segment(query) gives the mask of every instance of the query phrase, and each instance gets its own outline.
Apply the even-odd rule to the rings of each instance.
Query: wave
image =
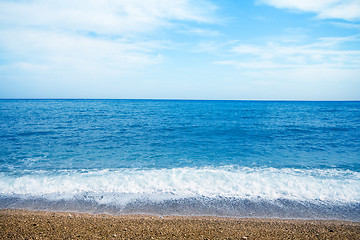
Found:
[[[244,216],[263,216],[278,209],[277,213],[286,212],[285,216],[307,216],[319,211],[323,213],[321,217],[340,215],[338,211],[352,215],[353,210],[359,212],[360,204],[360,172],[329,169],[305,169],[245,168],[228,166],[224,167],[157,169],[116,169],[94,170],[29,171],[6,173],[0,173],[0,202],[2,207],[41,206],[47,206],[51,208],[55,206],[78,206],[82,205],[81,209],[103,209],[120,211],[137,212],[165,213],[188,214],[192,213],[205,214]],[[358,215],[344,218],[353,220],[360,219]]]
[[[0,195],[49,196],[67,197],[84,193],[91,194],[115,194],[144,196],[183,197],[227,197],[252,199],[257,198],[272,200],[278,199],[301,200],[314,200],[338,202],[360,202],[360,173],[358,172],[331,169],[327,170],[315,169],[310,170],[300,169],[250,168],[220,167],[216,168],[185,168],[163,169],[121,169],[87,170],[33,171],[25,171],[21,173],[0,173]]]

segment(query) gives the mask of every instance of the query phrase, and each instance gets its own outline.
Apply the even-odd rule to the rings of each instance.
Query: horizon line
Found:
[[[356,102],[360,101],[360,99],[355,100],[353,99],[339,99],[335,100],[335,99],[331,100],[327,99],[322,100],[302,99],[199,99],[193,98],[195,99],[189,98],[0,98],[0,100],[157,100],[162,101],[160,100],[167,101],[260,101],[288,101],[297,102],[295,101],[301,102],[299,101],[306,102]]]

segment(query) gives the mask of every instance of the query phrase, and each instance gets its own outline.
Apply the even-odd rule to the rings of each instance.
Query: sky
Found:
[[[191,99],[287,100],[360,100],[360,0],[218,0],[21,0],[0,0],[0,98],[105,98],[128,99]]]

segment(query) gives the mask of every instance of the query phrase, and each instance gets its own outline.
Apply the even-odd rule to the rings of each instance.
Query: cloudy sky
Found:
[[[316,100],[360,100],[360,0],[354,0],[226,0],[46,0],[0,0],[0,98],[138,98],[193,99],[293,99]]]

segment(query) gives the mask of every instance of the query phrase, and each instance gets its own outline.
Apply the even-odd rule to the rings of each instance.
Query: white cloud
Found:
[[[220,32],[208,29],[198,28],[189,28],[191,29],[187,29],[181,32],[183,32],[184,33],[196,35],[204,37],[217,37],[221,35],[221,33]]]
[[[355,36],[345,37],[331,37],[318,39],[314,42],[305,44],[293,43],[287,43],[269,42],[263,45],[247,44],[239,44],[231,48],[231,52],[234,54],[231,60],[227,60],[217,61],[217,63],[231,65],[241,68],[259,69],[282,68],[360,68],[360,49],[342,49],[342,45],[346,42],[360,42],[359,36]]]
[[[360,0],[303,0],[299,1],[291,0],[258,0],[258,3],[266,4],[282,9],[288,9],[315,13],[320,18],[325,18],[342,19],[352,21],[360,20]]]
[[[337,22],[335,21],[330,23],[336,26],[343,27],[341,28],[353,29],[360,30],[360,24],[347,22]]]
[[[11,30],[4,30],[0,31],[0,44],[4,49],[2,50],[5,61],[4,65],[18,66],[18,70],[36,73],[45,72],[52,72],[62,71],[70,75],[77,73],[100,74],[106,72],[121,72],[125,69],[133,68],[137,68],[152,64],[156,64],[162,61],[162,57],[155,51],[161,49],[162,41],[128,41],[120,39],[114,40],[99,38],[92,38],[74,34],[35,30],[30,29],[21,31]]]
[[[58,1],[33,0],[31,1],[4,1],[0,2],[0,22],[7,24],[16,26],[41,27],[48,29],[60,29],[70,31],[91,31],[100,34],[124,34],[134,32],[144,32],[152,30],[160,26],[169,25],[173,20],[186,21],[206,22],[211,21],[209,14],[214,7],[205,1],[197,1],[198,4],[191,0],[150,0],[146,1],[136,0],[80,0],[72,1],[68,0]]]
[[[356,43],[359,42],[359,35],[346,37],[330,37],[317,39],[311,42],[294,42],[290,41],[282,42],[268,42],[264,44],[237,44],[232,46],[228,52],[229,56],[214,62],[215,64],[233,67],[239,74],[238,78],[240,83],[246,81],[249,86],[252,85],[252,91],[258,93],[258,98],[275,99],[281,98],[288,99],[359,99],[360,69],[360,50]],[[232,71],[230,67],[227,71]]]
[[[59,0],[49,1],[45,0],[14,1],[0,0],[0,61],[2,76],[9,75],[14,76],[13,71],[31,78],[31,73],[36,79],[41,77],[50,81],[57,76],[61,75],[67,78],[74,78],[80,75],[85,75],[94,79],[110,75],[114,78],[120,79],[124,76],[122,72],[129,72],[133,69],[159,63],[164,60],[161,50],[171,47],[172,43],[156,37],[153,33],[165,27],[169,30],[178,22],[182,24],[189,22],[203,23],[212,21],[211,15],[215,7],[204,0],[197,1],[191,0],[150,0],[146,1],[136,0]]]

